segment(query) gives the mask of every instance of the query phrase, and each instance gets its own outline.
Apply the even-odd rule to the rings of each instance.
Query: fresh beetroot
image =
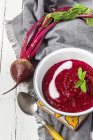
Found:
[[[16,84],[13,88],[8,91],[2,94],[5,94],[16,88],[20,83],[25,82],[30,80],[33,75],[34,71],[34,67],[33,66],[28,60],[24,59],[19,59],[15,60],[11,65],[10,70],[11,75],[13,79],[16,83]]]

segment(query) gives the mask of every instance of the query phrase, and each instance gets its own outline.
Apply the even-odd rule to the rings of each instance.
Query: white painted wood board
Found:
[[[20,13],[22,10],[22,0],[0,0],[0,61],[1,65],[0,82],[0,140],[38,140],[37,125],[35,118],[24,114],[20,109],[18,106],[16,98],[16,92],[17,94],[19,90],[14,90],[8,94],[4,96],[2,96],[2,93],[10,88],[14,85],[14,81],[12,79],[10,75],[10,66],[12,62],[16,59],[15,56],[14,52],[10,43],[8,40],[4,26],[4,17],[5,15],[5,20],[10,20]],[[2,55],[2,60],[1,58]],[[27,90],[26,88],[25,90]],[[22,90],[22,87],[21,88]]]

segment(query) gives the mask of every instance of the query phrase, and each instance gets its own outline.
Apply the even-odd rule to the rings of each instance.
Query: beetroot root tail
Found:
[[[2,94],[3,95],[4,95],[9,92],[15,89],[20,83],[16,83],[18,84],[14,85],[14,87],[7,91]]]

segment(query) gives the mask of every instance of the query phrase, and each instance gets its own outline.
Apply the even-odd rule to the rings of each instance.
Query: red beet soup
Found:
[[[61,62],[55,64],[48,70],[44,76],[42,84],[42,88],[43,94],[45,99],[48,103],[49,104],[56,109],[62,111],[72,113],[80,112],[88,109],[93,106],[93,69],[91,66],[84,62],[83,61],[75,60],[70,59],[70,60],[61,61]],[[82,73],[86,71],[85,77],[83,77],[84,82],[85,80],[85,85],[83,85],[79,83],[78,87],[76,86],[80,81],[78,73],[79,69],[82,69]],[[84,92],[82,89],[82,88],[86,88]],[[82,81],[81,79],[81,83],[83,83]]]

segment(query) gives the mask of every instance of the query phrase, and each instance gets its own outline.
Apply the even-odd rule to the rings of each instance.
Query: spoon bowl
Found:
[[[34,96],[31,96],[23,92],[20,92],[18,95],[17,99],[18,101],[19,106],[23,112],[29,115],[34,115],[34,114],[37,110],[38,109]]]

